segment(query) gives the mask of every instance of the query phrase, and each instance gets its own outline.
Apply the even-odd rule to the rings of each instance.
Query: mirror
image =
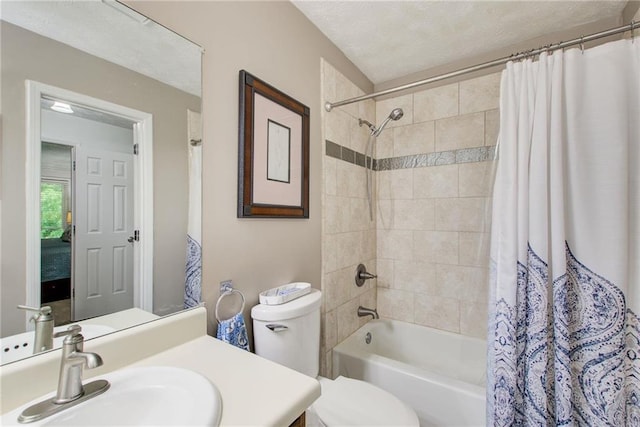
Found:
[[[78,321],[117,330],[184,309],[186,277],[199,281],[199,243],[200,221],[200,153],[201,48],[115,0],[89,1],[9,1],[2,4],[1,39],[2,182],[0,295],[1,299],[0,338],[25,333],[34,326],[26,321],[33,315],[17,309],[18,304],[52,306],[59,319],[55,325]],[[111,176],[124,175],[132,179],[125,184],[100,185],[86,177],[111,165]],[[102,236],[107,229],[119,231],[120,242],[112,243],[87,241],[88,237]],[[105,134],[126,135],[123,148],[113,148]],[[128,294],[119,304],[103,297],[110,293],[118,297]]]

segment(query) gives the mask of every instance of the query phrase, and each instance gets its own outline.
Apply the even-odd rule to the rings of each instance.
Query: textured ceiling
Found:
[[[620,15],[627,0],[583,1],[480,1],[476,0],[446,1],[368,1],[292,0],[294,4],[376,84],[441,65],[501,49],[542,35]],[[200,47],[133,12],[131,16],[113,7],[114,0],[58,1],[2,1],[2,19],[144,74],[193,94],[200,95]]]
[[[63,1],[58,0],[36,1],[1,0],[1,16],[3,20],[130,69],[197,96],[201,96],[201,48],[189,41],[113,0],[101,0]]]
[[[414,73],[497,50],[547,34],[621,15],[627,1],[477,1],[317,1],[293,0],[294,4],[375,84],[406,76]]]

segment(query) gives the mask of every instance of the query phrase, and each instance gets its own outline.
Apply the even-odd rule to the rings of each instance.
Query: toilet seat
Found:
[[[361,381],[340,376],[335,380],[318,377],[321,386],[322,394],[314,403],[310,409],[314,412],[325,426],[416,426],[420,426],[416,413],[407,405],[391,394],[371,384]]]

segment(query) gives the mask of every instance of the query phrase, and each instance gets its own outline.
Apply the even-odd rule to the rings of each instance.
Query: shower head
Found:
[[[392,120],[396,121],[403,117],[403,110],[400,108],[396,108],[392,110],[389,116]]]
[[[396,121],[403,117],[403,110],[400,108],[394,108],[389,115],[376,130],[373,131],[373,135],[377,137],[378,136],[380,135],[383,130],[390,120],[392,120]]]
[[[359,126],[361,126],[365,125],[369,128],[372,133],[376,130],[375,126],[366,120],[358,118],[359,124]]]

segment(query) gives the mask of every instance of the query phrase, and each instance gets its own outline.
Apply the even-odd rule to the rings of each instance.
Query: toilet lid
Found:
[[[326,426],[371,426],[375,425],[396,426],[420,426],[416,413],[407,405],[391,394],[371,384],[361,381],[340,376],[334,381],[324,378],[318,378],[321,385],[322,394],[311,407]]]

